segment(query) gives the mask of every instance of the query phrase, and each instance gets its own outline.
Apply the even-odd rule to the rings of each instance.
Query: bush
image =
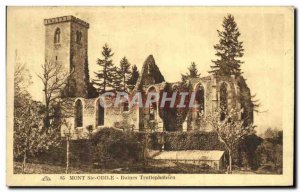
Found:
[[[220,141],[216,133],[214,132],[200,132],[196,131],[198,132],[170,132],[166,133],[165,138],[165,150],[225,150],[224,144]]]
[[[263,139],[254,134],[247,136],[239,142],[239,144],[236,150],[237,154],[236,152],[235,159],[237,160],[237,164],[241,167],[247,167],[249,166],[252,170],[256,170],[260,165],[259,158],[256,152],[256,151],[258,147],[263,141]]]
[[[92,138],[92,159],[93,163],[102,166],[107,167],[109,163],[119,165],[117,164],[122,164],[122,165],[131,163],[141,161],[143,156],[143,152],[142,143],[138,141],[137,136],[132,132],[128,132],[119,130],[112,128],[105,128],[96,133]]]

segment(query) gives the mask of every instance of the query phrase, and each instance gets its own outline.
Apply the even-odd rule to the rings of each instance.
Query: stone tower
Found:
[[[88,45],[88,33],[89,25],[88,23],[73,16],[63,16],[54,18],[44,19],[45,31],[45,61],[50,62],[61,63],[69,73],[67,80],[67,85],[62,94],[66,97],[88,97],[88,84],[89,80],[88,69],[87,49]]]

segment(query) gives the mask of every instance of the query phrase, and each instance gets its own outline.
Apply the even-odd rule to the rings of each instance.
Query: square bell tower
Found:
[[[88,58],[87,54],[88,42],[88,35],[89,23],[88,23],[73,16],[63,16],[54,18],[44,19],[45,31],[45,62],[51,62],[58,63],[62,64],[69,74],[67,81],[67,85],[62,94],[66,97],[88,97],[88,85],[89,81],[88,68]]]

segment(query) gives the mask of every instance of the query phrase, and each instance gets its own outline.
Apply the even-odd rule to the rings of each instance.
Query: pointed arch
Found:
[[[75,123],[74,121],[75,128],[80,127],[84,126],[83,125],[83,103],[81,99],[77,99],[75,102]]]
[[[148,108],[149,112],[149,119],[150,121],[157,120],[158,112],[158,102],[159,101],[150,103],[149,110]],[[148,99],[148,96],[149,92],[154,92],[158,94],[159,94],[158,89],[154,86],[150,86],[147,90],[146,92],[147,96]]]
[[[205,90],[203,85],[200,81],[195,87],[194,92],[195,90],[195,101],[198,106],[198,110],[200,113],[204,113],[205,111]]]
[[[60,28],[56,28],[54,35],[54,43],[57,43],[55,44],[60,43],[60,35],[61,31]]]
[[[220,104],[219,102],[221,112],[220,117],[221,120],[224,120],[227,112],[228,110],[228,87],[227,83],[223,82],[222,84],[221,82],[220,89]]]
[[[95,107],[96,111],[95,118],[96,122],[96,126],[103,126],[105,122],[105,109],[103,103],[101,105],[101,102],[104,102],[100,99],[102,98],[98,98],[96,101],[95,105],[96,105]]]

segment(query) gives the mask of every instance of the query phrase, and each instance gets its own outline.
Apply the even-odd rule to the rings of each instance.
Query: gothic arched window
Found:
[[[75,127],[82,127],[83,125],[83,105],[81,100],[77,100],[75,104]]]
[[[199,84],[197,87],[196,95],[195,99],[197,103],[198,106],[199,104],[199,108],[198,108],[200,113],[205,111],[205,101],[204,88],[202,84]]]
[[[96,104],[96,122],[97,126],[101,126],[104,125],[104,106],[100,104],[101,100],[99,98]]]
[[[54,39],[54,43],[60,43],[60,28],[58,28],[55,30]]]
[[[227,85],[226,83],[222,83],[220,87],[220,108],[221,112],[220,116],[221,115],[220,119],[223,120],[224,120],[228,109],[228,92]]]
[[[152,101],[151,104],[150,102],[148,107],[147,105],[149,112],[149,119],[150,121],[155,120],[156,120],[156,119],[158,112],[158,108],[157,104],[158,105],[157,101]],[[148,89],[147,96],[147,98],[149,93],[153,93],[154,94],[158,92],[156,91],[155,87],[152,87]],[[153,95],[150,96],[152,96],[151,100],[153,97]]]

